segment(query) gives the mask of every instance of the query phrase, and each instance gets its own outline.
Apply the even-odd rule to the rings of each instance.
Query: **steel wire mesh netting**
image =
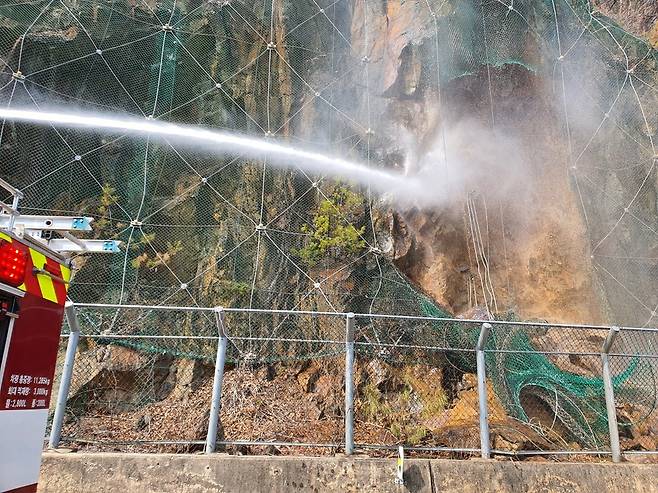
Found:
[[[536,129],[529,139],[555,150],[550,159],[566,166],[582,223],[583,259],[595,272],[596,286],[612,322],[636,326],[655,326],[658,303],[655,218],[658,106],[657,53],[649,44],[625,31],[585,0],[464,0],[378,3],[358,0],[273,2],[233,1],[11,0],[0,3],[0,106],[37,110],[56,107],[199,125],[278,140],[359,161],[376,168],[402,166],[401,144],[406,134],[390,122],[406,118],[411,129],[416,115],[399,116],[391,101],[438,108],[443,135],[460,116],[453,106],[473,109],[473,117],[505,134],[505,114],[512,114],[517,126]],[[303,171],[295,165],[283,170],[270,159],[248,159],[239,154],[219,154],[178,142],[117,132],[91,132],[3,121],[0,127],[0,175],[25,192],[23,213],[83,214],[95,217],[94,237],[122,240],[121,255],[76,257],[79,269],[69,294],[78,302],[370,313],[443,317],[449,314],[431,301],[401,273],[396,216],[365,186]],[[78,353],[71,417],[91,420],[93,404],[115,402],[118,416],[181,391],[176,406],[190,398],[189,389],[176,383],[172,368],[192,362],[177,374],[208,371],[193,361],[213,363],[217,332],[214,312],[84,308],[78,313],[85,337]],[[605,334],[553,329],[540,335],[539,329],[499,322],[488,343],[487,364],[496,412],[523,423],[533,445],[548,449],[552,430],[568,428],[560,437],[592,450],[607,446],[605,409],[597,353]],[[459,414],[472,426],[473,410],[450,408],[458,392],[469,392],[479,326],[467,323],[362,318],[357,321],[358,365],[370,380],[379,371],[396,374],[397,403],[391,402],[367,379],[359,389],[357,416],[403,404],[415,411],[411,425],[392,418],[386,440],[428,440]],[[344,321],[341,317],[227,312],[229,360],[245,371],[257,363],[335,358],[343,351]],[[619,419],[626,428],[652,420],[656,385],[650,337],[638,331],[630,350],[648,357],[612,357],[620,408],[634,407]],[[514,273],[503,283],[488,277],[491,251],[471,233],[477,276],[468,280],[469,303],[495,313],[513,307],[501,301],[516,289]],[[441,372],[442,388],[418,388],[415,372]],[[484,199],[468,200],[468,220],[474,232]],[[543,102],[524,112],[516,109],[536,97],[513,81],[525,79]],[[436,416],[429,418],[412,401],[422,394],[435,405]],[[547,341],[564,345],[573,356],[551,355]],[[492,225],[490,234],[506,237],[510,227]],[[551,189],[559,178],[549,174],[542,186]],[[533,217],[520,221],[530,231]],[[508,195],[522,197],[521,186]],[[139,433],[152,428],[139,422]],[[465,91],[471,100],[460,106]]]

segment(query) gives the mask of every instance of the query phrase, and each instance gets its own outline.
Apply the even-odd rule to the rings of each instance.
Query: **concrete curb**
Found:
[[[405,486],[395,485],[395,459],[328,457],[265,457],[214,455],[135,454],[105,453],[45,453],[43,461],[39,491],[43,493],[85,492],[104,493],[137,493],[274,492],[391,492],[431,493],[448,492],[472,493],[491,492],[581,492],[585,493],[626,492],[658,492],[658,466],[645,464],[519,462],[472,460],[440,460],[418,459],[405,461]]]

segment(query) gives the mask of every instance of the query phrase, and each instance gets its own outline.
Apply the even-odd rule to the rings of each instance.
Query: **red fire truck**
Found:
[[[65,304],[71,275],[71,264],[64,254],[73,251],[117,251],[117,242],[104,242],[97,240],[81,240],[71,235],[68,231],[90,230],[91,218],[67,217],[23,216],[17,210],[22,193],[0,179],[0,185],[14,197],[11,206],[0,201],[0,315],[0,492],[31,492],[36,491],[47,423]],[[53,232],[59,233],[64,238],[53,238]]]

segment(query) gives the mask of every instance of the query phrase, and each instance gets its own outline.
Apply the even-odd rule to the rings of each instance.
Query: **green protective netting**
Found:
[[[655,217],[655,135],[658,124],[657,52],[647,42],[627,32],[585,0],[441,0],[385,2],[342,0],[249,1],[145,0],[16,0],[0,4],[0,106],[39,109],[52,105],[221,128],[308,146],[380,167],[390,165],[391,143],[399,136],[387,124],[395,102],[435,103],[442,115],[447,96],[468,92],[473,109],[515,107],[532,98],[511,83],[518,70],[529,73],[555,104],[554,113],[546,114],[546,137],[568,151],[571,184],[585,225],[583,236],[610,321],[620,324],[653,325],[658,300]],[[95,219],[95,237],[119,239],[124,245],[123,253],[112,257],[81,256],[71,295],[76,301],[153,305],[205,306],[416,315],[446,315],[398,270],[385,205],[365,188],[292,169],[284,171],[267,162],[180,148],[171,143],[126,135],[43,128],[3,121],[0,130],[0,176],[24,191],[23,212],[92,215]],[[594,370],[580,375],[552,357],[533,352],[542,342],[531,330],[498,323],[489,348],[515,352],[487,353],[487,364],[495,392],[510,416],[529,422],[528,406],[547,406],[579,443],[598,447],[606,427],[601,385]],[[267,361],[316,358],[343,351],[339,342],[345,333],[343,318],[235,313],[226,316],[232,339],[229,359]],[[89,334],[178,335],[182,339],[99,339],[100,344],[121,344],[147,353],[213,360],[214,340],[182,338],[217,335],[212,313],[82,309],[80,319]],[[435,362],[431,347],[444,348],[448,362],[465,372],[473,372],[472,352],[479,328],[467,323],[358,320],[361,349],[374,356],[393,357],[401,345],[417,359]],[[641,359],[621,360],[614,377],[621,405],[639,403],[643,416],[654,410],[654,367]],[[623,350],[646,354],[656,350],[653,341],[640,337],[626,341]],[[595,337],[588,345],[568,348],[577,352],[597,352],[601,341]],[[479,300],[487,300],[487,287],[469,286]],[[491,85],[496,78],[510,82],[507,92]],[[450,111],[445,111],[443,125],[450,128]],[[597,121],[583,130],[582,119]]]
[[[602,378],[575,374],[561,369],[544,354],[538,353],[530,338],[533,329],[493,322],[494,329],[486,345],[487,378],[492,382],[494,390],[510,415],[524,422],[532,422],[529,414],[537,411],[522,401],[523,392],[527,392],[549,409],[556,420],[566,427],[569,435],[580,443],[597,448],[608,443],[608,423]],[[652,366],[637,357],[630,357],[625,368],[613,378],[613,386],[617,395],[624,394],[635,402],[643,402],[651,408],[655,405],[655,391],[633,391],[631,379],[641,377],[651,381],[655,376]],[[465,327],[455,323],[451,327],[436,328],[444,331],[452,347],[475,347],[480,333],[480,327]],[[475,372],[475,356],[468,357],[462,353],[449,355],[456,366],[464,372]],[[428,299],[422,301],[422,310],[429,317],[446,317],[445,313],[439,309]],[[633,425],[628,419],[623,419],[617,424],[624,430]]]

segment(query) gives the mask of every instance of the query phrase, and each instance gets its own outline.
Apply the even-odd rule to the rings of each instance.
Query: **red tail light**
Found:
[[[0,240],[0,281],[15,287],[20,285],[24,282],[27,265],[27,252],[17,248],[7,241]]]

